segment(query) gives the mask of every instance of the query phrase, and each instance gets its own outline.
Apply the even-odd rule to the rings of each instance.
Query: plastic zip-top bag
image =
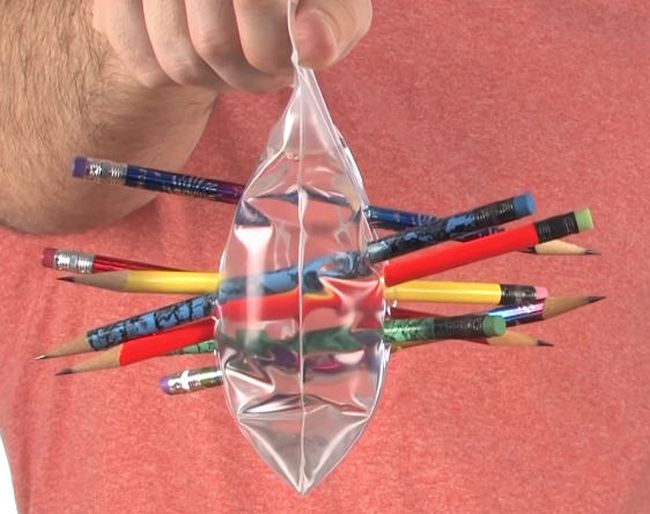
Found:
[[[338,464],[360,437],[375,409],[381,390],[391,349],[382,340],[384,305],[380,266],[368,264],[363,251],[373,235],[364,215],[367,201],[360,173],[348,148],[331,119],[312,70],[301,67],[293,39],[294,90],[284,113],[271,132],[267,147],[237,207],[234,223],[222,258],[218,308],[220,320],[216,336],[227,401],[237,423],[264,460],[301,494],[306,494]],[[289,32],[291,34],[296,5],[289,2]]]

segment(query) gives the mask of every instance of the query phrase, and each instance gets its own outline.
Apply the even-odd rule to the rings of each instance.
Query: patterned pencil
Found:
[[[196,369],[189,369],[160,378],[160,386],[163,392],[169,395],[176,395],[195,392],[200,390],[209,389],[223,384],[223,374],[220,368],[216,367],[204,367]]]
[[[591,296],[571,296],[549,297],[544,301],[526,305],[498,307],[487,312],[491,315],[502,317],[508,326],[512,326],[546,320],[566,313],[584,306],[598,302],[606,298],[602,296],[589,295]]]
[[[116,184],[155,191],[198,197],[234,204],[238,202],[244,191],[243,185],[225,181],[220,181],[150,168],[128,164],[79,156],[74,159],[72,176],[102,183]]]
[[[214,314],[216,305],[216,295],[204,295],[176,303],[90,330],[84,334],[76,337],[36,358],[41,359],[56,357],[106,349],[119,344],[125,341],[148,335],[189,322],[201,319]]]
[[[550,319],[580,308],[603,300],[606,296],[590,295],[563,296],[549,297],[543,301],[520,305],[498,307],[483,313],[487,315],[503,317],[508,327]],[[392,307],[389,313],[390,319],[418,318],[429,317],[433,313],[400,307]]]

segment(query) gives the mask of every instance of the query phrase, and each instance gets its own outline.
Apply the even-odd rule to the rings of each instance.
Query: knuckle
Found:
[[[146,63],[138,64],[132,68],[136,80],[145,87],[152,88],[160,87],[169,85],[171,81],[165,72],[159,67],[157,62],[152,63],[148,62]]]
[[[225,66],[231,64],[236,57],[236,52],[230,43],[224,40],[217,31],[208,30],[199,32],[193,35],[192,39],[194,47],[199,56],[212,66],[219,67]]]
[[[169,77],[175,82],[182,85],[199,85],[203,83],[203,70],[198,60],[188,56],[179,54],[171,54],[161,61],[161,65]]]
[[[276,53],[264,51],[250,51],[245,54],[248,63],[254,68],[267,74],[279,74],[287,70],[290,65],[289,55],[283,57]]]
[[[137,68],[135,72],[135,77],[138,82],[148,88],[155,88],[164,86],[170,83],[169,77],[159,68],[150,67],[148,68]]]
[[[287,79],[282,76],[271,79],[261,80],[247,82],[241,85],[241,89],[249,93],[259,95],[275,91],[287,85],[291,82],[291,78]]]

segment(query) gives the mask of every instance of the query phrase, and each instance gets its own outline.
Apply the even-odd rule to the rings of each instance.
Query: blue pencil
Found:
[[[245,186],[241,184],[166,171],[128,164],[79,156],[74,159],[73,168],[73,176],[101,183],[115,184],[161,192],[203,198],[215,201],[230,203],[237,203],[243,194]],[[425,226],[437,220],[436,216],[372,206],[368,206],[365,212],[366,218],[372,227],[395,230],[418,226]],[[288,195],[285,200],[292,201]]]

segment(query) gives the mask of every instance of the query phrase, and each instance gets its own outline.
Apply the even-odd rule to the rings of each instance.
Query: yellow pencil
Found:
[[[535,302],[545,299],[548,295],[547,288],[523,285],[463,282],[453,282],[418,280],[387,288],[384,295],[388,301],[413,302],[460,303],[494,305],[509,305]],[[189,294],[196,295],[213,293],[218,289],[220,278],[219,273],[199,272],[145,271],[117,271],[111,272],[63,277],[62,280],[122,292],[173,294]]]
[[[60,280],[87,285],[98,288],[122,292],[152,293],[165,294],[207,294],[215,292],[218,288],[220,281],[220,273],[198,272],[138,271],[119,271],[61,277]]]
[[[547,289],[543,287],[490,283],[459,282],[443,281],[417,280],[386,288],[385,297],[388,301],[404,302],[466,303],[471,304],[502,305],[508,305],[534,302],[545,299],[548,295]]]

